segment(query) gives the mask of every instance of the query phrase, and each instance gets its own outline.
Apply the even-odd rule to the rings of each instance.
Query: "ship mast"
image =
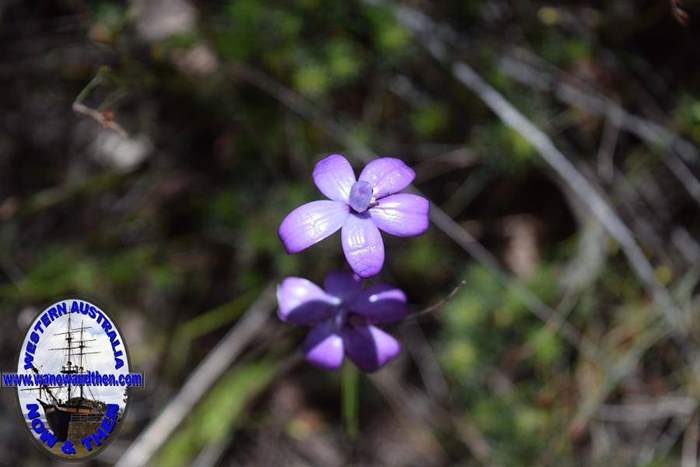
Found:
[[[62,350],[66,351],[66,364],[61,367],[61,373],[68,375],[82,373],[84,372],[84,356],[88,354],[96,354],[100,352],[85,352],[86,342],[94,341],[97,339],[84,339],[84,330],[90,328],[90,326],[85,326],[82,320],[79,330],[73,330],[71,324],[71,315],[68,313],[68,320],[67,331],[54,335],[65,335],[66,346],[62,348],[54,348],[49,350]],[[67,384],[67,404],[72,398],[72,384]],[[78,384],[79,389],[80,401],[84,396],[84,388],[82,384]],[[73,356],[78,358],[77,364],[73,363]],[[74,334],[80,332],[79,337],[75,337]],[[79,350],[77,354],[73,354],[75,350]]]
[[[71,331],[71,316],[69,313],[68,318],[68,325],[66,338],[67,346],[67,368],[62,369],[62,373],[67,374],[73,373],[72,369],[72,365],[71,358],[72,347],[71,343],[73,338]],[[72,385],[68,384],[67,389],[67,402],[71,400],[71,386]]]
[[[84,370],[83,364],[84,348],[85,346],[83,336],[84,325],[84,321],[81,321],[79,347],[80,354],[79,355],[79,371],[82,373]],[[79,387],[80,391],[80,399],[83,400],[83,387],[82,383]]]

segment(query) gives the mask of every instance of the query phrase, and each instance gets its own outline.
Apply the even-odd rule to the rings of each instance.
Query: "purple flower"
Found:
[[[369,372],[379,369],[399,353],[400,345],[394,338],[374,325],[401,320],[407,313],[405,294],[400,290],[385,284],[372,285],[363,290],[358,276],[350,273],[336,272],[327,275],[324,282],[325,291],[310,281],[297,277],[288,277],[277,287],[278,316],[283,321],[312,327],[303,345],[305,356],[309,362],[326,369],[338,369],[346,354],[361,370]]]
[[[288,253],[297,253],[326,238],[341,229],[341,242],[345,256],[353,271],[362,277],[368,277],[376,274],[381,270],[384,260],[384,245],[379,229],[394,236],[405,237],[420,235],[428,229],[429,202],[424,198],[415,194],[397,193],[409,185],[415,177],[415,172],[397,158],[380,158],[367,163],[357,181],[350,163],[341,155],[333,154],[317,162],[313,172],[313,179],[319,190],[329,199],[310,202],[297,208],[287,215],[279,227],[279,235]]]

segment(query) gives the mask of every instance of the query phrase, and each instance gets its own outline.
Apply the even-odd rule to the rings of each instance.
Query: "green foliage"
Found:
[[[505,125],[495,124],[476,128],[472,136],[472,144],[485,154],[484,162],[499,172],[516,176],[525,173],[528,168],[540,161],[538,154],[532,146],[518,133]]]
[[[410,32],[404,27],[397,22],[391,11],[387,8],[368,8],[367,13],[368,17],[372,24],[373,28],[373,37],[376,44],[379,49],[390,57],[397,54],[399,55],[406,54],[412,47]]]
[[[504,290],[492,273],[482,267],[470,267],[465,274],[465,286],[444,308],[441,315],[442,321],[440,361],[446,373],[460,389],[457,393],[467,401],[470,408],[468,414],[479,429],[495,442],[496,459],[504,465],[516,465],[527,460],[534,461],[541,453],[537,437],[552,437],[558,428],[558,421],[548,410],[538,406],[535,401],[546,391],[557,365],[564,357],[565,348],[557,332],[532,316],[523,300],[520,290],[515,286]],[[486,388],[505,361],[511,358],[513,353],[520,355],[518,366],[524,371],[534,371],[535,375],[521,381],[512,381],[512,386],[503,388],[496,393]],[[558,292],[553,285],[553,270],[540,267],[528,282],[528,286],[546,300],[554,298]]]
[[[590,57],[592,53],[591,49],[592,45],[584,39],[571,37],[562,37],[561,34],[554,32],[548,32],[543,36],[541,53],[545,59],[555,64],[564,68],[571,66],[577,62],[586,59]]]
[[[97,270],[97,265],[93,258],[81,255],[80,250],[74,246],[49,246],[40,251],[41,261],[14,286],[5,284],[1,289],[4,296],[18,301],[27,300],[34,301],[51,300],[71,293],[94,294],[98,284],[96,276]]]
[[[415,110],[411,115],[411,119],[413,126],[418,134],[423,137],[430,137],[444,128],[448,120],[447,110],[444,105],[437,103],[431,103],[431,104],[423,106]]]
[[[301,23],[300,18],[280,8],[271,8],[256,0],[236,0],[228,3],[224,10],[223,15],[228,23],[225,28],[221,28],[216,37],[217,50],[226,57],[238,60],[245,60],[276,44],[283,44],[293,40],[300,33]]]
[[[528,337],[527,341],[528,345],[532,348],[536,365],[546,367],[552,364],[561,356],[563,348],[560,339],[553,330],[546,327],[542,327],[532,331]]]
[[[674,113],[674,119],[679,127],[693,139],[696,143],[700,143],[700,100],[689,96],[682,96],[678,105]]]
[[[311,62],[304,63],[294,74],[294,83],[296,88],[301,92],[311,97],[317,97],[322,95],[328,89],[330,82],[327,69],[321,64]]]
[[[108,42],[114,40],[115,36],[128,24],[128,13],[127,9],[122,2],[108,1],[98,1],[95,7],[94,14],[94,21],[91,33],[93,39],[104,42]]]

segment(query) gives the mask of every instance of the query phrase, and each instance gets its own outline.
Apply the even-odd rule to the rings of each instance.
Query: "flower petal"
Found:
[[[277,288],[278,312],[278,316],[282,321],[305,325],[316,323],[321,320],[330,317],[333,312],[333,307],[339,303],[339,300],[327,294],[317,285],[306,279],[298,277],[287,277]]]
[[[326,369],[337,369],[342,363],[344,356],[344,345],[342,337],[334,331],[330,321],[325,321],[314,327],[308,334],[303,345],[306,360],[313,364]]]
[[[370,214],[376,226],[383,231],[392,235],[403,237],[415,236],[424,233],[427,229],[429,225],[429,202],[424,198],[415,194],[405,193],[388,196],[378,201],[378,204],[370,209]]]
[[[400,353],[400,344],[393,337],[377,327],[371,325],[367,326],[356,326],[343,329],[343,341],[345,346],[345,350],[350,359],[363,371],[370,372],[377,370]]]
[[[341,155],[333,154],[318,162],[313,171],[313,178],[316,185],[321,192],[330,199],[336,201],[348,202],[351,188],[356,181],[354,172],[349,162]]]
[[[378,199],[400,191],[405,188],[412,182],[415,177],[415,172],[402,161],[396,158],[380,158],[371,161],[365,166],[360,175],[359,180],[367,181],[371,184],[374,190],[374,197]]]
[[[368,319],[369,323],[381,323],[397,321],[402,319],[407,315],[408,311],[406,304],[406,296],[402,290],[386,284],[376,284],[370,286],[353,300],[350,307],[352,311]]]
[[[376,274],[381,270],[384,260],[384,247],[380,232],[369,216],[364,216],[353,214],[349,214],[343,226],[341,233],[342,245],[345,256],[349,264],[355,273],[362,277],[368,277]]]
[[[348,215],[349,210],[348,206],[341,202],[324,200],[307,203],[297,208],[288,214],[282,222],[279,228],[278,234],[285,248],[288,253],[296,253],[303,250],[335,233],[343,224]]]
[[[340,272],[339,271],[330,273],[325,277],[324,284],[324,288],[328,294],[339,298],[343,301],[350,301],[360,293],[362,289],[360,277],[353,273],[349,272]]]

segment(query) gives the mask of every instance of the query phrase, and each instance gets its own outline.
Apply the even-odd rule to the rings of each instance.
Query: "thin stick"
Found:
[[[231,432],[222,438],[214,440],[207,444],[193,460],[191,466],[194,467],[211,467],[217,465],[234,437],[236,432]],[[269,381],[274,381],[285,375],[293,368],[302,362],[301,353],[293,353],[284,359],[284,360],[275,370],[275,375]]]
[[[697,467],[698,463],[698,441],[699,431],[697,414],[691,418],[688,426],[685,431],[682,449],[682,458],[681,467]]]
[[[654,122],[628,112],[610,98],[589,91],[585,91],[538,68],[511,54],[502,59],[500,69],[512,79],[540,91],[552,91],[553,95],[562,102],[595,115],[602,116],[643,141],[649,146],[668,151],[669,155],[661,160],[678,179],[689,195],[700,205],[700,182],[687,167],[685,163],[697,164],[700,160],[700,153],[695,146],[672,131]],[[526,54],[523,50],[518,52]]]
[[[263,328],[274,305],[274,286],[268,286],[251,306],[243,317],[221,340],[213,350],[209,352],[192,373],[185,384],[159,415],[136,439],[117,462],[115,467],[141,467],[147,465],[153,456],[222,374],[238,357],[246,346]]]
[[[669,292],[657,281],[654,269],[640,248],[630,230],[603,197],[554,144],[549,137],[529,120],[467,64],[463,62],[450,60],[437,28],[428,17],[416,11],[403,7],[395,7],[395,13],[398,21],[408,28],[419,38],[420,42],[437,61],[449,67],[454,78],[479,97],[505,124],[525,138],[537,151],[543,159],[570,187],[573,191],[588,207],[609,233],[620,245],[634,272],[649,291],[665,318],[676,332],[682,334],[687,331],[681,320],[681,313]],[[378,2],[366,0],[369,4]]]
[[[614,175],[614,156],[620,129],[619,118],[614,119],[610,118],[606,118],[601,142],[598,153],[598,174],[607,184],[612,183]]]
[[[94,88],[101,84],[109,71],[108,67],[101,67],[98,72],[88,84],[83,88],[74,101],[71,108],[76,112],[90,117],[99,123],[104,128],[112,129],[123,137],[128,137],[127,133],[114,119],[114,115],[111,111],[94,109],[82,103]]]
[[[696,410],[698,405],[696,399],[689,397],[664,397],[653,401],[618,405],[602,404],[598,409],[595,415],[596,420],[612,422],[641,423],[644,424],[654,420],[664,419],[674,417],[682,416],[686,417],[692,415]]]
[[[423,309],[411,315],[411,317],[417,317],[422,315],[431,313],[439,310],[452,300],[457,293],[467,284],[465,280],[461,280],[459,284],[452,289],[449,294],[438,302]]]

